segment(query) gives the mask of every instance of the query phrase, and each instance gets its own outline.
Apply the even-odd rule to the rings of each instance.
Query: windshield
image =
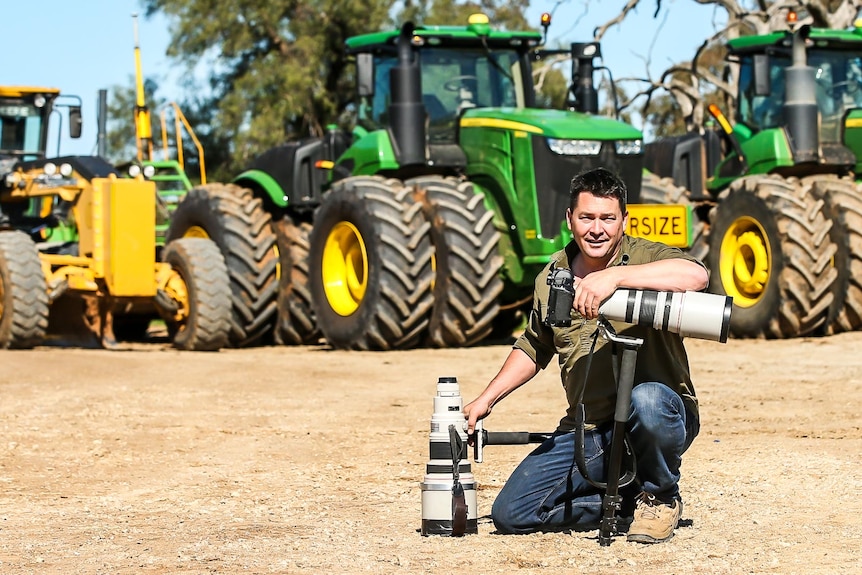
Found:
[[[844,116],[848,110],[862,107],[862,54],[833,50],[812,50],[808,56],[808,62],[815,70],[815,96],[821,116],[821,141],[826,142],[840,142]],[[772,55],[770,59],[770,72],[771,94],[767,96],[754,96],[752,57],[743,58],[740,70],[738,120],[755,129],[775,128],[784,125],[783,108],[785,93],[784,69],[792,64],[788,56]]]
[[[420,54],[421,68],[422,96],[429,122],[429,133],[432,143],[455,142],[455,121],[465,109],[477,107],[512,107],[523,106],[523,84],[519,54],[513,50],[486,50],[482,48],[423,48]],[[359,119],[367,128],[378,129],[386,125],[388,108],[391,101],[389,79],[391,70],[397,63],[397,56],[377,54],[375,58],[375,88],[373,98],[360,104]]]
[[[24,159],[30,159],[43,155],[43,124],[42,109],[38,108],[33,104],[19,99],[1,99],[0,104],[0,154],[15,155]]]

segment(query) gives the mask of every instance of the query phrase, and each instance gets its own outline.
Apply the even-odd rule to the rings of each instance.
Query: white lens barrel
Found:
[[[683,336],[718,341],[724,343],[728,338],[732,300],[729,296],[690,291],[682,292],[660,292],[648,290],[619,289],[600,306],[600,313],[608,319],[639,325],[648,326],[655,329],[678,333]]]
[[[446,475],[435,475],[427,474],[421,484],[422,491],[421,496],[422,516],[421,535],[452,535],[453,529],[452,504],[453,500],[453,478],[451,473]],[[461,472],[459,480],[464,490],[464,495],[467,508],[467,517],[465,534],[474,534],[478,532],[477,519],[477,498],[476,485],[472,473],[465,473]]]
[[[449,426],[454,425],[462,442],[462,451],[459,455],[460,461],[458,467],[459,481],[463,489],[467,509],[466,534],[477,533],[477,503],[476,484],[467,454],[467,437],[459,385],[455,377],[439,377],[437,387],[437,393],[433,401],[434,411],[431,418],[429,449],[430,458],[426,466],[426,473],[421,484],[422,521],[421,528],[421,535],[453,535],[453,493],[454,481],[452,449]]]

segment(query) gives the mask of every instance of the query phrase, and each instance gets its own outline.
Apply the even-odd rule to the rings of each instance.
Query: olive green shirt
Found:
[[[565,416],[560,422],[558,431],[574,430],[576,408],[584,383],[587,360],[597,326],[597,320],[587,320],[573,308],[571,313],[572,325],[568,327],[551,327],[544,324],[550,287],[546,282],[551,265],[570,268],[578,249],[574,241],[563,250],[554,254],[546,267],[536,278],[532,308],[526,329],[513,346],[523,351],[543,369],[548,365],[554,354],[558,354],[562,383],[566,393],[569,406]],[[687,355],[680,335],[617,321],[608,321],[618,335],[641,338],[645,341],[638,351],[634,384],[651,381],[664,383],[680,395],[690,412],[698,417],[697,401],[691,380]],[[587,425],[598,425],[613,420],[616,397],[616,384],[613,361],[620,361],[622,349],[614,356],[614,344],[599,335],[596,343],[587,386],[582,393]],[[626,236],[622,240],[621,248],[611,265],[637,265],[665,259],[681,258],[704,265],[681,250],[648,240]]]

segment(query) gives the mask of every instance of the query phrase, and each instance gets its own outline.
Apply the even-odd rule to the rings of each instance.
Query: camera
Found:
[[[680,334],[681,336],[726,342],[729,332],[732,297],[701,292],[675,292],[629,289],[617,289],[598,309],[603,318]],[[547,282],[550,287],[547,315],[544,324],[554,327],[566,327],[571,325],[570,315],[574,299],[573,277],[569,268],[553,268],[549,271]]]
[[[546,282],[550,287],[548,302],[548,310],[544,324],[553,327],[567,327],[571,325],[571,313],[573,306],[575,292],[572,271],[568,268],[561,268],[551,267]]]

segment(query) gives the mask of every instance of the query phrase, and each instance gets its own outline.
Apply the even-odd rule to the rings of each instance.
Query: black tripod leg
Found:
[[[621,509],[622,498],[619,493],[622,459],[625,443],[625,429],[631,406],[631,398],[637,354],[637,350],[627,347],[623,349],[619,378],[609,461],[606,491],[603,500],[603,515],[600,526],[599,537],[599,543],[603,546],[610,545],[612,536],[618,533],[618,519],[615,514]]]

